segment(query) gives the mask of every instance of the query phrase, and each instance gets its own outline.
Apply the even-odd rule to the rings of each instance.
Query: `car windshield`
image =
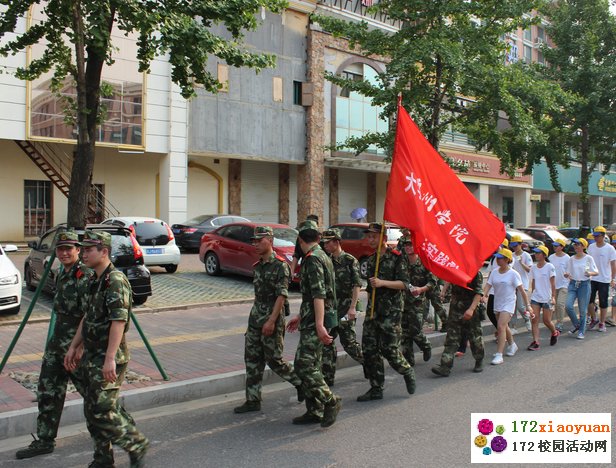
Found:
[[[533,237],[526,233],[521,231],[513,230],[509,230],[506,232],[512,236],[516,235],[521,237],[523,242],[527,242],[530,241],[532,242],[536,240]]]
[[[198,225],[203,223],[214,218],[214,215],[201,215],[196,217],[195,217],[186,221],[181,224],[188,225]]]
[[[565,240],[565,241],[569,239],[559,231],[547,230],[546,231],[546,232],[550,237],[553,241],[561,239]]]
[[[148,221],[134,224],[136,238],[140,245],[153,245],[152,241],[156,241],[156,245],[163,245],[169,242],[168,232],[167,229],[162,222]]]
[[[291,228],[273,228],[274,234],[274,240],[273,245],[276,247],[294,247],[297,239],[297,231]]]

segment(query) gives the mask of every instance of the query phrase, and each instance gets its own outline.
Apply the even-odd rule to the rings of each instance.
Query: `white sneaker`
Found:
[[[518,350],[518,347],[516,343],[514,341],[511,345],[507,345],[505,351],[505,355],[508,356],[514,356]]]
[[[503,363],[504,362],[503,358],[502,353],[496,353],[495,352],[494,357],[491,362],[492,365],[499,365]]]

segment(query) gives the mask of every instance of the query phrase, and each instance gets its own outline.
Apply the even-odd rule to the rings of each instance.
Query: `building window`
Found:
[[[28,237],[39,236],[51,227],[52,217],[52,189],[50,181],[24,180],[24,236]]]
[[[545,32],[543,27],[537,26],[537,34],[536,41],[540,43],[545,42]]]
[[[274,102],[282,102],[283,100],[283,81],[281,77],[273,77],[272,85],[273,87],[273,93],[272,98]]]
[[[524,60],[526,63],[530,63],[532,60],[532,47],[527,45],[524,45]]]
[[[523,39],[526,41],[532,41],[532,33],[530,27],[528,29],[524,30]]]
[[[360,137],[370,132],[386,132],[388,128],[388,122],[380,118],[380,114],[384,109],[380,106],[373,106],[370,98],[343,87],[336,99],[336,130],[335,141],[337,145],[343,144],[349,137]],[[366,64],[357,63],[349,66],[340,74],[345,78],[357,81],[365,80],[371,83],[377,84],[377,71]],[[371,144],[365,152],[373,154],[384,155],[384,150]]]
[[[513,226],[514,206],[514,201],[513,197],[502,197],[502,220],[505,225]]]
[[[543,54],[541,50],[538,50],[537,53],[537,62],[541,64],[545,64],[545,59]]]
[[[301,106],[302,104],[302,82],[298,81],[293,81],[293,104]]]
[[[611,225],[614,223],[613,214],[613,205],[604,205],[603,210],[603,220],[602,224],[606,226]]]
[[[572,220],[572,215],[571,210],[572,212],[572,206],[570,201],[569,201],[564,200],[564,205],[563,222],[569,224],[569,226],[571,226]]]
[[[536,223],[550,224],[550,200],[543,200],[536,203]]]

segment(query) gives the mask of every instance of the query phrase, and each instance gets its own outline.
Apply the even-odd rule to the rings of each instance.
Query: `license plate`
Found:
[[[153,249],[146,249],[146,254],[161,254],[163,253],[163,249],[157,248]]]
[[[175,228],[177,229],[172,229],[172,232],[175,234],[179,234],[181,231],[182,230]]]

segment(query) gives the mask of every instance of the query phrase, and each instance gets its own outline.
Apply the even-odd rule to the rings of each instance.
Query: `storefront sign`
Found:
[[[455,163],[463,167],[468,168],[466,172],[459,174],[491,179],[506,180],[520,182],[531,183],[531,175],[524,175],[522,170],[516,170],[514,177],[510,178],[506,173],[500,173],[500,162],[497,158],[475,154],[465,154],[457,153],[445,150],[446,155]]]
[[[598,190],[602,192],[609,192],[616,193],[616,181],[608,179],[604,177],[601,177],[598,182],[597,185]]]

